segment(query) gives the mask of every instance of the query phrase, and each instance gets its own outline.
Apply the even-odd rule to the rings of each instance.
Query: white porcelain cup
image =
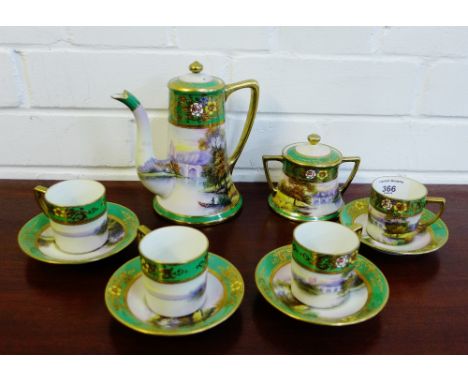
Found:
[[[291,267],[292,276],[291,285],[292,294],[301,302],[314,308],[330,308],[340,305],[348,296],[350,287],[355,279],[354,265],[360,243],[359,238],[355,231],[337,223],[325,221],[315,221],[301,224],[294,230],[293,235]],[[356,231],[361,229],[360,225]]]
[[[193,228],[181,226],[168,226],[151,231],[145,226],[140,226],[138,230],[139,234],[139,250],[145,289],[145,298],[147,306],[154,312],[160,315],[170,317],[178,317],[188,315],[201,308],[206,299],[207,274],[208,270],[208,249],[209,243],[207,237],[200,231]]]
[[[85,180],[80,179],[59,182],[48,188],[43,186],[35,186],[34,191],[37,202],[42,210],[49,218],[56,245],[63,251],[72,254],[80,254],[92,252],[105,244],[108,238],[108,219],[105,187],[101,183],[91,180]]]

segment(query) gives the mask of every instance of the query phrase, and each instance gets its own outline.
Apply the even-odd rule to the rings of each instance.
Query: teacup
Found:
[[[295,228],[293,235],[291,267],[292,274],[291,287],[292,294],[301,302],[314,308],[330,308],[340,305],[347,297],[355,278],[354,265],[358,252],[360,241],[356,232],[363,227],[356,225],[355,230],[333,222],[323,221],[315,221],[302,224]]]
[[[372,185],[369,207],[367,232],[374,240],[391,245],[403,245],[411,242],[418,233],[422,232],[429,226],[439,219],[443,212],[445,207],[445,198],[427,196],[428,191],[424,185],[412,179],[398,176],[386,176],[375,179]],[[421,222],[421,217],[427,203],[434,203],[439,205],[439,210],[431,220]]]
[[[57,183],[50,187],[38,186],[34,187],[34,194],[37,202],[44,213],[49,219],[55,242],[62,251],[74,254],[79,254],[91,252],[99,248],[106,243],[108,236],[107,205],[105,188],[101,183],[91,180],[70,180]]]
[[[157,229],[152,231],[146,226],[140,226],[138,230],[140,259],[142,272],[144,277],[145,299],[147,306],[154,312],[160,315],[170,317],[176,317],[188,315],[201,308],[206,299],[206,293],[208,266],[208,249],[209,243],[207,237],[200,231],[191,227],[179,226],[170,226]]]

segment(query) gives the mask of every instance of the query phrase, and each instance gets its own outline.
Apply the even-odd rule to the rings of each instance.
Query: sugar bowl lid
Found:
[[[319,143],[321,138],[318,134],[310,134],[308,137],[308,142],[295,143],[287,146],[283,149],[283,157],[292,162],[301,165],[316,167],[331,167],[339,164],[342,160],[342,156],[341,152],[334,148],[325,144]]]
[[[217,77],[203,73],[203,65],[197,61],[194,61],[189,67],[190,73],[185,74],[170,80],[168,84],[169,89],[180,92],[192,93],[196,92],[205,93],[209,93],[216,92],[222,89],[224,89],[225,85],[224,81]]]

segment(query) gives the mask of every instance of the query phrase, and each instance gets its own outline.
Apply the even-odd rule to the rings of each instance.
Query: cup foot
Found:
[[[152,295],[146,291],[144,297],[144,301],[147,307],[153,312],[161,316],[168,317],[181,317],[189,315],[200,309],[204,305],[206,301],[206,293],[199,298],[195,300],[189,301],[185,300],[177,301],[170,301],[161,299]]]
[[[323,309],[329,309],[334,308],[339,306],[345,302],[349,296],[349,291],[341,295],[333,293],[328,294],[316,295],[311,295],[306,293],[299,288],[293,278],[291,281],[291,292],[294,297],[299,301],[304,304],[312,308]]]
[[[390,237],[384,233],[383,233],[381,229],[377,227],[373,224],[368,223],[366,229],[367,235],[375,241],[388,246],[392,246],[396,247],[411,244],[414,240],[418,233],[425,233],[423,232],[415,232],[407,235],[403,237]]]

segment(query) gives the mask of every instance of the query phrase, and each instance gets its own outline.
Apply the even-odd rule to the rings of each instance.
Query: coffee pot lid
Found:
[[[321,138],[318,134],[310,134],[308,137],[308,142],[295,143],[285,147],[283,151],[283,157],[292,162],[301,165],[316,167],[331,167],[341,163],[342,157],[341,152],[334,148],[325,144],[319,143]]]
[[[224,81],[217,77],[206,74],[202,72],[204,66],[196,60],[189,67],[190,73],[185,74],[170,80],[168,84],[169,89],[180,92],[195,93],[209,93],[216,92],[222,89],[224,89],[225,85]]]

